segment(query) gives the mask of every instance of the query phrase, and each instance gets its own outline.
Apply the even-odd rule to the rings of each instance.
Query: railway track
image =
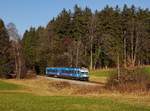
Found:
[[[92,81],[85,81],[73,80],[61,78],[51,77],[47,77],[45,76],[46,79],[54,81],[61,81],[68,82],[72,84],[81,85],[93,85],[104,86],[104,83]]]

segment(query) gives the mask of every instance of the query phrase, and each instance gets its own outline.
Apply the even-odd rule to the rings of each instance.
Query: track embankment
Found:
[[[60,78],[49,77],[45,77],[46,79],[54,81],[67,82],[71,84],[77,85],[90,86],[104,86],[104,83],[97,82],[91,81],[85,81],[73,80]]]

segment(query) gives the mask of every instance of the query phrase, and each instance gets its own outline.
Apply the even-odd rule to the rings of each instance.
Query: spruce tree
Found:
[[[0,77],[7,77],[8,74],[12,73],[13,69],[10,53],[10,45],[9,38],[8,34],[4,25],[4,23],[0,18]]]

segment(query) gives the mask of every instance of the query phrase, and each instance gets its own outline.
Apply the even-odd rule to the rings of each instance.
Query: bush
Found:
[[[121,71],[119,72],[121,72],[119,76],[118,77],[117,71],[113,74],[109,78],[106,85],[106,88],[113,90],[117,90],[121,92],[125,92],[146,91],[150,90],[150,74],[147,73],[144,69],[140,68],[136,68],[132,69],[121,69]]]
[[[69,82],[63,81],[59,81],[57,82],[53,82],[52,81],[51,86],[59,90],[67,88],[71,88],[71,84]]]
[[[25,76],[26,79],[31,79],[36,77],[36,74],[34,70],[28,70]]]

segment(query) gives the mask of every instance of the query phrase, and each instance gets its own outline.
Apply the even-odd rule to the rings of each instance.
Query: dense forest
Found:
[[[23,38],[20,42],[26,66],[29,69],[34,69],[38,74],[43,74],[46,66],[53,67],[85,67],[90,69],[94,69],[112,67],[132,67],[140,65],[146,65],[150,64],[150,11],[147,9],[143,9],[133,6],[129,7],[125,4],[123,8],[106,6],[104,9],[93,12],[89,7],[82,8],[75,4],[73,11],[69,10],[63,9],[58,16],[54,18],[48,23],[46,27],[41,26],[37,28],[32,27],[24,32]],[[8,37],[7,31],[5,29],[3,23],[0,23],[0,59],[0,64],[5,64],[8,58],[4,61],[7,56],[7,51],[4,51],[8,46]],[[5,70],[6,66],[4,65],[0,65],[0,74],[2,71],[2,69]]]
[[[36,68],[40,72],[44,70],[46,66],[55,67],[87,67],[91,69],[100,68],[114,67],[118,65],[126,67],[146,64],[150,64],[150,11],[147,9],[142,9],[134,6],[128,7],[125,4],[122,10],[117,6],[114,8],[107,6],[102,10],[93,12],[87,7],[83,9],[76,5],[73,11],[63,9],[61,13],[56,17],[51,20],[46,27],[33,28],[33,27],[28,30],[24,33],[23,40],[23,45],[28,67],[32,68]]]

